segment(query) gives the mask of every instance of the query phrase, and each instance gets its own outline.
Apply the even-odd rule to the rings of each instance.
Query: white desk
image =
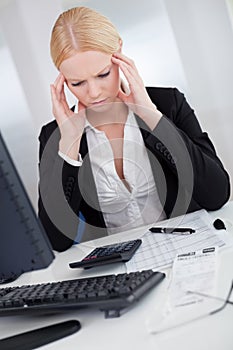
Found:
[[[215,350],[233,350],[233,307],[229,305],[222,311],[206,318],[160,334],[151,334],[147,326],[151,316],[159,311],[163,296],[167,288],[168,279],[165,279],[160,285],[155,288],[138,303],[124,313],[118,318],[104,319],[104,313],[98,310],[77,310],[71,313],[45,316],[31,316],[1,317],[0,322],[0,338],[1,338],[65,320],[78,319],[81,323],[82,327],[79,332],[43,347],[43,349],[78,349],[87,350],[92,349],[103,350],[107,349],[116,350],[122,349],[169,350],[204,350],[208,349]],[[85,271],[80,269],[72,270],[68,267],[68,263],[80,259],[90,251],[90,242],[85,244],[74,246],[64,253],[56,253],[56,258],[47,269],[24,274],[17,279],[11,286],[69,279],[100,274],[107,274],[125,272],[125,267],[121,264],[114,264]],[[220,260],[218,284],[218,296],[225,298],[233,278],[233,247],[220,251]],[[229,234],[233,234],[233,202],[229,202],[221,210],[211,213],[212,218],[222,218],[229,229]],[[115,240],[119,241],[119,235],[98,239],[97,244],[110,243]],[[122,237],[135,238],[141,230],[132,230]],[[170,270],[164,271],[169,275]]]

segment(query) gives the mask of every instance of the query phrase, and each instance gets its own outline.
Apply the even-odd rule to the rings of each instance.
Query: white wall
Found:
[[[0,126],[3,136],[6,140],[27,190],[36,209],[37,206],[38,172],[38,137],[41,126],[47,121],[52,119],[49,85],[57,73],[51,61],[49,51],[49,39],[51,28],[56,17],[62,10],[60,2],[53,2],[45,0],[36,1],[34,0],[7,0],[0,8],[0,32],[1,36],[0,43],[0,74],[1,78],[0,91]]]
[[[125,53],[134,59],[146,85],[167,86],[175,86],[184,92],[188,100],[196,111],[202,126],[210,135],[223,162],[233,179],[233,163],[231,158],[233,122],[232,116],[233,108],[232,90],[231,86],[233,79],[233,28],[230,16],[229,8],[224,0],[147,0],[142,3],[134,0],[119,0],[115,2],[104,0],[87,1],[69,0],[48,1],[44,0],[4,0],[0,5],[0,73],[1,79],[0,90],[0,127],[8,142],[19,170],[33,202],[36,208],[38,174],[37,170],[38,154],[38,143],[37,139],[41,126],[52,119],[49,85],[56,77],[57,73],[51,61],[49,53],[49,42],[52,25],[60,12],[73,6],[82,5],[91,7],[98,10],[110,18],[118,29],[124,41],[123,48]],[[73,102],[71,95],[68,101]]]
[[[196,111],[203,128],[207,130],[216,147],[217,151],[230,173],[233,180],[233,164],[231,152],[233,148],[233,121],[232,117],[233,111],[232,86],[233,80],[233,30],[230,13],[226,2],[222,0],[174,0],[176,1],[165,0],[166,8],[180,54],[182,64],[190,91],[189,99]],[[176,10],[182,7],[184,12]]]
[[[0,45],[0,75],[1,79],[0,104],[0,129],[9,148],[10,152],[19,171],[21,176],[24,180],[27,190],[30,194],[34,203],[35,203],[37,192],[35,181],[37,177],[37,139],[35,129],[19,78],[13,61],[9,51],[6,45]]]

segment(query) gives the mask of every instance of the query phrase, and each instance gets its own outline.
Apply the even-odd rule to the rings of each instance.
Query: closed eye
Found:
[[[108,71],[108,72],[101,74],[100,74],[96,77],[100,78],[104,78],[107,77],[110,73],[111,70]],[[85,81],[79,81],[81,82],[72,83],[70,84],[74,87],[79,86],[83,84]]]
[[[109,71],[103,74],[98,75],[98,77],[102,78],[107,77],[110,73],[110,69]]]
[[[80,81],[82,82],[72,83],[71,84],[73,87],[80,86],[83,82],[84,81]]]

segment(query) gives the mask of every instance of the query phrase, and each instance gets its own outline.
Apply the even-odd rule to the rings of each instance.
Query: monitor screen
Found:
[[[0,132],[0,283],[6,283],[14,280],[23,273],[28,271],[41,269],[46,267],[54,260],[54,254],[49,240],[37,216],[28,196],[9,152]]]

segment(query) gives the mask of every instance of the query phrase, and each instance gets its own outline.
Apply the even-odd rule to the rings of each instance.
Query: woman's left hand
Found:
[[[130,90],[129,94],[126,93],[119,89],[118,97],[136,114],[143,119],[147,119],[148,111],[150,115],[151,113],[157,112],[156,114],[160,115],[161,114],[151,100],[147,92],[142,79],[139,74],[133,60],[118,52],[112,55],[112,62],[118,65],[127,80]]]

